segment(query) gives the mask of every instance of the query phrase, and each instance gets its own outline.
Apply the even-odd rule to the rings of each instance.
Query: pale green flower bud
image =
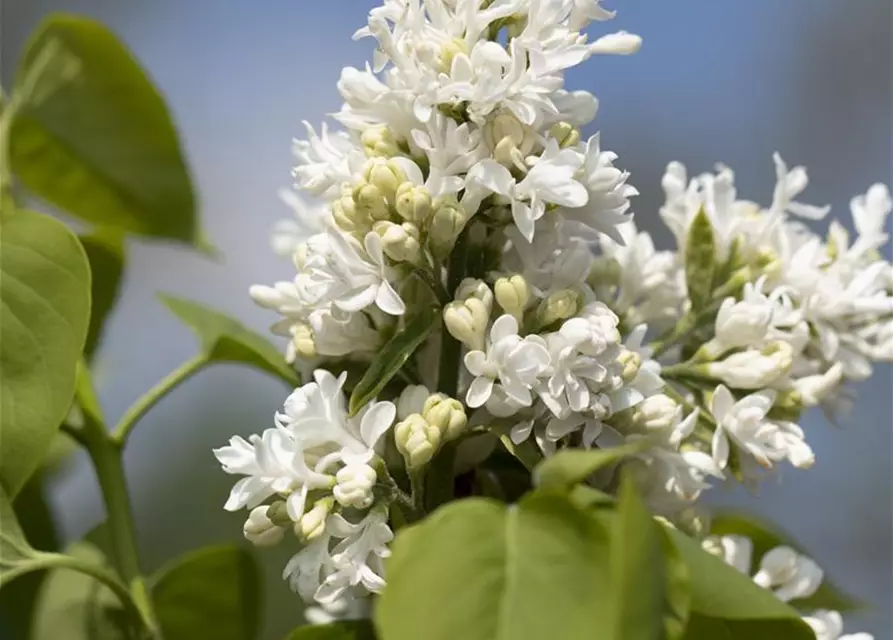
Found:
[[[484,338],[487,325],[489,321],[490,313],[483,301],[476,298],[471,298],[464,301],[455,301],[448,304],[443,311],[444,324],[451,335],[472,350],[484,350]]]
[[[287,506],[285,500],[277,500],[269,505],[266,515],[278,526],[287,526],[293,523],[288,513]]]
[[[511,165],[519,158],[523,164],[523,158],[531,153],[535,142],[535,133],[531,127],[523,123],[513,114],[509,112],[502,112],[489,119],[484,128],[484,138],[489,147],[494,152],[494,156],[500,163]]]
[[[398,224],[386,221],[374,223],[373,229],[381,239],[383,252],[395,262],[408,262],[416,265],[421,264],[422,255],[418,229],[414,224],[408,223]]]
[[[313,508],[304,514],[295,528],[297,535],[305,541],[309,542],[317,538],[324,533],[327,518],[334,505],[334,500],[330,496],[316,501]]]
[[[397,213],[405,220],[420,225],[424,224],[429,218],[433,209],[431,193],[423,186],[417,186],[408,181],[401,184],[397,190],[396,195],[396,207]]]
[[[487,310],[488,314],[492,311],[493,293],[483,280],[471,278],[466,278],[461,281],[455,293],[456,300],[466,300],[471,298],[475,298],[483,302]]]
[[[354,189],[346,184],[342,189],[341,197],[333,202],[332,207],[333,218],[337,226],[348,233],[362,231],[368,227],[369,221],[368,216],[359,210],[354,195]]]
[[[507,313],[515,317],[520,322],[527,304],[530,298],[530,291],[527,283],[523,276],[515,274],[509,277],[503,277],[496,280],[494,287],[495,297],[501,308]]]
[[[551,127],[550,132],[551,136],[558,142],[561,148],[567,148],[574,147],[579,143],[581,138],[579,130],[568,122],[558,122]]]
[[[468,218],[464,209],[455,197],[441,198],[435,205],[435,210],[431,220],[428,232],[432,248],[444,257],[451,251],[456,240],[464,228]]]
[[[461,402],[442,394],[433,394],[426,400],[421,414],[429,424],[439,429],[444,442],[453,440],[463,433],[468,423],[464,407]]]
[[[368,508],[374,502],[374,496],[372,490],[375,484],[377,477],[376,471],[369,465],[361,463],[349,464],[338,471],[336,475],[336,484],[333,488],[333,494],[335,498],[342,506],[360,509]]]
[[[667,430],[675,424],[678,411],[678,404],[665,394],[657,394],[646,398],[634,409],[632,421],[636,428],[647,430]]]
[[[251,511],[243,527],[243,533],[246,539],[256,546],[261,547],[267,547],[276,545],[283,539],[284,533],[284,528],[276,524],[269,518],[267,514],[269,507],[265,505],[257,507]]]
[[[538,311],[539,319],[541,326],[547,326],[559,321],[573,317],[578,313],[581,307],[582,297],[580,293],[574,290],[568,289],[564,289],[551,294],[548,298],[541,303]]]
[[[390,216],[390,214],[388,202],[382,192],[377,186],[367,183],[361,183],[353,190],[353,197],[356,204],[357,215],[361,216],[360,221],[364,223],[368,226],[371,221],[382,220],[387,220]]]
[[[312,358],[317,355],[316,346],[312,329],[309,325],[302,323],[296,323],[292,329],[292,341],[296,354],[305,358]]]
[[[618,356],[617,361],[622,367],[620,375],[624,383],[630,383],[638,375],[639,369],[642,363],[642,359],[640,354],[630,350],[624,349],[622,353]]]
[[[460,54],[467,55],[469,54],[468,46],[463,38],[455,38],[446,42],[441,46],[440,55],[440,68],[442,72],[449,74],[451,70],[452,64],[455,57]]]
[[[401,150],[398,143],[390,130],[385,126],[375,126],[367,129],[361,134],[361,142],[367,157],[375,157],[390,158],[401,154]]]
[[[397,188],[403,183],[407,181],[407,176],[401,167],[396,163],[391,160],[386,160],[382,158],[372,158],[365,163],[364,168],[364,177],[367,182],[376,187],[389,204],[393,205],[395,201]]]
[[[398,451],[403,455],[409,470],[415,470],[427,464],[433,457],[439,448],[441,441],[441,432],[437,427],[430,425],[421,414],[412,414],[394,427],[395,441]]]

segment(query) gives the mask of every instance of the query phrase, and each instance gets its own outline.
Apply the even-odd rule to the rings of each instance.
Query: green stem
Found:
[[[423,514],[425,506],[425,468],[409,471],[411,487],[411,497],[412,509],[415,514]]]
[[[181,365],[156,384],[153,388],[135,402],[124,414],[113,431],[112,439],[121,446],[125,444],[130,432],[142,417],[163,398],[185,381],[204,367],[208,361],[204,355],[197,355]]]
[[[84,427],[79,430],[81,439],[92,461],[105,505],[115,567],[130,589],[130,595],[151,638],[160,640],[161,635],[147,586],[139,566],[136,531],[122,458],[123,451],[122,444],[109,434],[101,415],[98,401],[86,367],[82,362],[79,368],[76,398],[84,413]]]

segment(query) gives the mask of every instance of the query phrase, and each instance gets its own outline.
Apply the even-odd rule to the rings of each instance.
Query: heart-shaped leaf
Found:
[[[11,497],[15,496],[40,463],[61,423],[69,411],[74,393],[76,368],[86,339],[90,312],[90,274],[88,261],[76,236],[63,224],[48,216],[27,211],[11,211],[5,208],[0,215],[0,336],[0,482]]]
[[[195,199],[176,131],[163,100],[125,46],[105,26],[87,18],[64,14],[52,14],[44,21],[32,39],[16,75],[15,90],[16,110],[10,133],[10,162],[14,173],[25,186],[53,204],[86,221],[132,233],[198,244],[202,243],[195,211]]]

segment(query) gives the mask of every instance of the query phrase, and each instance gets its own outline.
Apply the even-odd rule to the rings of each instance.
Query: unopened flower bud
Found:
[[[364,223],[368,226],[373,221],[389,219],[390,213],[388,203],[381,190],[377,186],[367,183],[361,183],[353,190],[353,197],[356,203],[357,219],[358,224]]]
[[[429,425],[436,427],[440,432],[444,442],[455,440],[465,429],[468,423],[463,404],[457,400],[441,394],[433,394],[426,401],[423,407],[422,415]]]
[[[348,185],[344,185],[340,198],[334,201],[332,205],[332,213],[334,221],[338,227],[347,232],[364,231],[368,226],[368,216],[358,210],[354,194],[354,189]]]
[[[530,297],[530,291],[527,283],[523,276],[519,275],[511,275],[513,276],[500,278],[495,282],[494,289],[496,300],[504,311],[520,321]]]
[[[427,387],[423,385],[410,385],[403,390],[398,398],[396,405],[398,419],[402,420],[415,413],[421,413],[426,401],[431,394]]]
[[[387,221],[381,221],[374,224],[373,229],[379,236],[382,242],[382,249],[386,255],[396,262],[407,262],[420,265],[422,256],[421,246],[419,240],[419,230],[413,223],[398,224]]]
[[[641,355],[634,351],[624,349],[621,354],[617,357],[617,361],[621,366],[620,376],[624,383],[630,383],[638,374],[642,362]]]
[[[429,424],[421,414],[412,414],[395,426],[395,440],[398,451],[404,456],[408,469],[412,470],[420,468],[429,462],[437,451],[442,439],[440,430],[436,427]]]
[[[314,358],[317,354],[312,328],[308,325],[304,323],[296,323],[292,328],[292,341],[296,355],[306,358]]]
[[[336,484],[333,489],[333,494],[335,498],[342,506],[360,509],[368,508],[374,500],[372,489],[376,482],[377,474],[372,467],[364,463],[349,464],[339,470],[336,476]]]
[[[271,519],[273,523],[279,526],[288,526],[292,524],[292,519],[288,513],[288,509],[286,501],[282,500],[275,500],[269,507],[266,513],[267,517]]]
[[[284,528],[275,524],[267,515],[268,505],[263,505],[257,507],[251,511],[243,527],[243,533],[246,539],[256,546],[261,547],[273,546],[279,543],[282,539],[284,535]]]
[[[334,504],[333,498],[325,498],[317,500],[312,509],[304,514],[295,528],[297,534],[304,540],[308,542],[314,540],[324,533],[327,518]]]
[[[482,350],[484,346],[484,337],[490,314],[483,301],[476,298],[471,298],[464,301],[455,301],[448,304],[444,309],[443,314],[444,324],[452,336],[473,350]]]
[[[407,180],[399,186],[396,193],[396,211],[406,221],[420,225],[426,223],[430,216],[433,208],[432,197],[427,188],[423,186],[417,186]]]
[[[392,160],[386,160],[382,158],[373,158],[368,161],[364,167],[364,177],[367,182],[376,187],[389,204],[395,203],[397,189],[402,183],[407,181],[407,177],[400,165]]]
[[[469,52],[468,46],[463,38],[454,38],[443,43],[440,52],[440,70],[445,73],[450,74],[454,58],[458,55],[467,55]]]
[[[522,123],[512,112],[502,112],[491,118],[484,127],[484,138],[489,147],[500,162],[497,152],[501,145],[504,149],[516,149],[522,158],[531,153],[535,140],[535,136],[531,127]]]
[[[375,157],[390,158],[401,154],[401,150],[396,140],[388,127],[384,126],[375,126],[367,129],[361,134],[361,142],[367,157]]]
[[[732,387],[742,389],[758,389],[766,387],[789,371],[793,363],[793,350],[790,344],[782,341],[774,341],[761,350],[754,349],[732,354],[721,361],[705,365],[707,374],[724,382]]]
[[[435,210],[432,216],[428,231],[430,242],[439,255],[445,255],[449,253],[466,224],[468,217],[462,205],[453,197],[439,199],[435,204]]]
[[[545,327],[554,323],[574,316],[579,312],[581,305],[582,297],[579,292],[569,289],[563,289],[555,292],[542,302],[538,311],[540,325]]]
[[[472,278],[464,278],[455,291],[455,298],[458,300],[466,300],[471,298],[475,298],[483,302],[488,312],[492,311],[493,293],[483,280]]]
[[[813,375],[800,378],[794,380],[794,388],[800,399],[802,400],[803,406],[810,407],[818,405],[836,389],[842,378],[843,372],[843,368],[840,363],[836,363],[825,372],[821,374]]]
[[[647,430],[667,430],[675,424],[679,405],[672,399],[664,394],[657,394],[646,398],[635,408],[632,419],[634,424],[639,428]]]
[[[574,147],[579,143],[581,138],[579,130],[571,124],[566,122],[558,122],[551,127],[550,132],[551,136],[556,140],[561,148],[567,148]]]

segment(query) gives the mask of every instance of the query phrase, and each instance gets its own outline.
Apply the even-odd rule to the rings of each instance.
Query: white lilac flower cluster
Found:
[[[589,92],[564,90],[564,71],[595,54],[627,54],[639,49],[639,37],[620,31],[591,41],[582,29],[614,17],[598,0],[386,0],[357,34],[378,43],[371,66],[344,69],[338,86],[345,104],[334,116],[342,131],[308,129],[308,139],[296,142],[295,192],[287,196],[300,220],[277,227],[274,249],[291,256],[298,272],[293,279],[250,289],[255,302],[282,315],[272,331],[288,338],[287,359],[315,379],[290,395],[273,429],[215,451],[227,472],[246,476],[234,487],[227,509],[252,508],[244,533],[257,544],[277,543],[288,528],[307,544],[286,567],[286,577],[302,596],[337,611],[384,586],[380,560],[388,554],[389,506],[401,492],[386,465],[389,448],[401,453],[404,478],[423,468],[444,444],[473,426],[497,431],[508,447],[526,447],[545,457],[564,447],[607,447],[639,443],[630,465],[654,511],[671,518],[682,515],[714,477],[750,481],[784,461],[806,469],[814,456],[797,421],[804,408],[840,406],[844,383],[868,377],[872,361],[893,359],[893,268],[878,254],[892,200],[882,184],[851,201],[855,239],[836,221],[824,240],[801,222],[823,218],[829,211],[795,201],[808,183],[804,168],[789,169],[776,155],[777,185],[768,209],[737,198],[731,169],[688,179],[683,165],[671,163],[662,183],[668,197],[660,215],[679,241],[677,250],[657,251],[650,236],[633,225],[629,199],[637,194],[597,134],[584,140],[579,130],[594,119],[599,102]],[[421,308],[441,307],[443,323],[407,361],[399,378],[406,387],[347,415],[342,371],[369,363]],[[713,246],[707,299],[693,304],[688,275],[705,228]]]
[[[822,584],[824,574],[821,568],[811,559],[786,546],[778,546],[766,552],[759,560],[758,567],[752,578],[757,585],[771,591],[780,600],[794,604],[815,596]],[[709,536],[703,543],[704,548],[722,559],[728,564],[744,574],[750,576],[754,549],[752,539],[739,535]],[[867,633],[843,634],[843,619],[839,612],[825,609],[807,612],[802,618],[815,632],[817,640],[873,640],[873,636]]]

